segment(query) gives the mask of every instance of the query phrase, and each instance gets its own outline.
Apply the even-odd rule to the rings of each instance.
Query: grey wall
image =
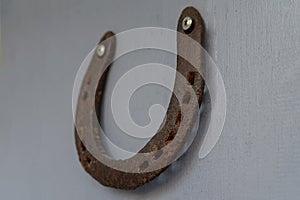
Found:
[[[2,0],[1,10],[3,51],[3,64],[0,70],[0,199],[141,199],[231,199],[295,199],[299,198],[300,176],[300,95],[299,91],[300,83],[300,0],[252,0],[196,0],[192,1],[176,0],[129,1],[119,0],[102,1],[58,0]],[[219,67],[224,80],[228,98],[227,117],[223,133],[217,145],[204,161],[197,158],[199,136],[185,156],[158,179],[134,192],[125,192],[104,188],[85,173],[78,162],[74,145],[71,100],[73,82],[81,61],[94,46],[99,37],[107,30],[119,32],[135,27],[148,26],[159,26],[175,29],[180,11],[189,4],[199,9],[206,23],[206,48]],[[206,118],[201,116],[200,130],[205,126]]]

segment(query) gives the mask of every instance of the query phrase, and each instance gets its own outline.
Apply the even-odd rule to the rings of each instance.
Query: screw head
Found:
[[[184,18],[182,22],[182,27],[184,31],[186,31],[190,29],[192,27],[193,21],[191,17],[188,16]]]
[[[97,52],[98,56],[102,57],[105,53],[105,46],[102,44],[97,47]]]

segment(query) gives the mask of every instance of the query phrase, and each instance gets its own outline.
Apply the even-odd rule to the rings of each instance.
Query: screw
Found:
[[[105,46],[102,44],[98,46],[97,51],[98,56],[102,57],[105,53]]]
[[[192,27],[193,21],[191,17],[188,16],[184,18],[182,22],[182,27],[184,31],[186,31],[190,29]]]

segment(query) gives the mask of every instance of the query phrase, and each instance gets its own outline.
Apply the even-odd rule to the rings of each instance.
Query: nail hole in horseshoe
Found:
[[[190,84],[190,85],[194,85],[195,79],[195,72],[189,72],[187,76],[187,79]]]
[[[175,137],[176,136],[176,132],[174,131],[172,131],[169,135],[169,136],[166,141],[166,144],[170,144]]]
[[[176,121],[175,123],[177,127],[179,127],[181,123],[182,117],[181,112],[179,112],[177,116]]]
[[[89,165],[90,165],[92,161],[90,157],[88,156],[87,155],[85,159],[86,161]]]

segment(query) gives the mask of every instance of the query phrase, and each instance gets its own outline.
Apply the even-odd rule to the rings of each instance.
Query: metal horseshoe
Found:
[[[138,153],[145,154],[145,156],[136,155],[126,160],[115,160],[108,156],[101,142],[98,127],[99,108],[103,94],[105,82],[108,73],[108,69],[104,71],[104,66],[109,64],[113,59],[116,46],[116,40],[113,32],[107,32],[102,38],[94,53],[90,64],[82,82],[77,107],[75,119],[76,121],[75,136],[76,146],[80,162],[85,170],[102,185],[114,188],[123,189],[134,189],[145,184],[161,174],[168,166],[152,171],[147,171],[149,165],[157,165],[163,162],[166,163],[171,161],[174,157],[182,148],[184,139],[191,133],[192,124],[196,119],[198,112],[192,112],[200,106],[204,88],[204,80],[195,68],[201,68],[202,66],[193,66],[187,61],[180,56],[177,56],[177,71],[184,76],[197,96],[197,102],[191,101],[186,95],[184,98],[185,108],[190,111],[188,115],[183,114],[177,98],[173,94],[165,117],[166,121],[158,132],[154,136]],[[198,43],[202,43],[203,22],[200,14],[194,7],[187,7],[182,12],[178,21],[177,31],[188,36]],[[199,53],[191,50],[189,42],[185,41],[181,41],[178,36],[177,41],[177,51],[196,57],[202,57]],[[132,173],[119,170],[115,166],[125,166],[129,169],[136,169],[137,173]],[[97,158],[91,154],[91,149],[99,152]],[[174,90],[180,90],[177,86],[177,76],[175,82]],[[95,110],[96,118],[88,111]],[[182,132],[178,132],[179,126],[183,127]],[[86,146],[87,143],[92,143],[92,146]],[[106,40],[108,42],[102,43]],[[146,154],[153,152],[153,154]]]

